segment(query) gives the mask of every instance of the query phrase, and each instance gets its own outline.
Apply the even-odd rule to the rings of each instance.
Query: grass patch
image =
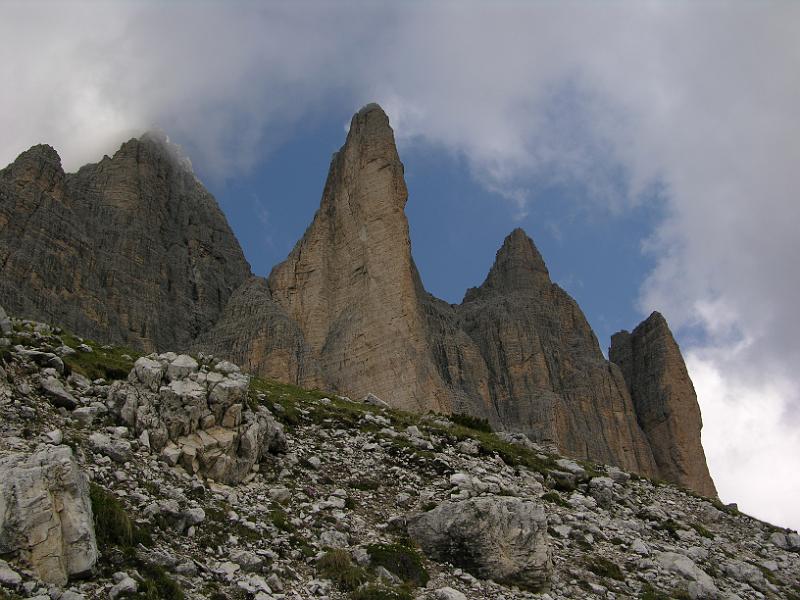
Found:
[[[714,534],[711,532],[700,523],[691,523],[690,526],[701,536],[710,539],[714,539]]]
[[[345,591],[354,591],[368,580],[368,574],[364,569],[354,564],[348,552],[340,549],[335,549],[327,552],[317,561],[317,570],[320,577],[331,580],[336,586]]]
[[[677,532],[678,530],[684,528],[671,518],[654,525],[654,529],[658,531],[666,531],[675,539],[679,539]]]
[[[170,578],[165,569],[160,566],[142,561],[138,561],[138,572],[142,577],[142,581],[139,582],[139,591],[131,597],[144,600],[184,600],[185,596],[181,588],[175,581]]]
[[[292,429],[301,424],[303,420],[303,414],[301,410],[318,403],[326,394],[318,390],[306,390],[294,385],[282,383],[273,380],[251,377],[248,399],[251,406],[264,402],[267,408],[273,409],[273,405],[280,405],[281,410],[271,410],[275,415],[287,428]],[[258,395],[263,395],[266,401],[260,399]]]
[[[381,485],[381,481],[376,478],[366,477],[359,477],[359,478],[350,480],[349,485],[351,488],[363,491],[375,491],[379,489]]]
[[[487,419],[476,417],[471,415],[454,413],[455,414],[447,415],[447,418],[454,423],[461,426],[478,431],[490,433],[493,431]]]
[[[645,583],[640,593],[639,598],[641,600],[670,600],[670,596],[661,591],[657,590],[649,583]]]
[[[625,578],[619,566],[615,563],[605,558],[596,556],[590,558],[587,562],[587,568],[592,572],[601,577],[615,579],[613,580],[624,581]]]
[[[94,351],[90,352],[75,351],[76,353],[63,357],[64,364],[71,371],[85,376],[91,380],[100,379],[113,380],[126,379],[133,366],[134,362],[143,354],[132,349],[124,347],[113,347],[107,350],[97,343],[87,340],[81,342],[75,337],[70,334],[61,334],[61,338],[64,344],[74,349],[82,343],[91,347]]]
[[[409,590],[403,587],[391,587],[379,584],[372,584],[362,587],[352,592],[349,597],[353,600],[412,600],[413,596]]]
[[[184,600],[185,596],[179,585],[171,578],[163,568],[138,557],[135,549],[138,544],[151,545],[152,541],[148,532],[138,527],[130,518],[117,498],[98,485],[91,483],[90,488],[90,497],[93,511],[96,537],[103,561],[114,560],[112,564],[107,564],[107,570],[111,572],[128,568],[135,569],[141,577],[138,582],[139,592],[129,597],[144,600]]]
[[[291,522],[287,513],[283,509],[278,508],[271,510],[269,514],[271,523],[278,529],[281,531],[289,533],[295,531],[295,527]]]
[[[139,543],[146,545],[152,544],[149,534],[137,527],[130,518],[119,500],[113,495],[98,485],[93,483],[90,486],[90,496],[94,518],[96,539],[100,549],[114,547],[124,551],[132,550]]]
[[[406,583],[421,587],[427,584],[429,576],[423,564],[420,554],[414,549],[404,545],[395,543],[396,544],[374,544],[367,547],[367,551],[371,562],[374,566],[382,566]]]
[[[567,502],[562,499],[561,495],[554,491],[551,491],[544,494],[540,497],[541,499],[556,505],[567,508],[570,506]]]

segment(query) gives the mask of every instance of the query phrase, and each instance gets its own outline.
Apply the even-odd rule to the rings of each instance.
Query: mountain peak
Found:
[[[5,169],[19,184],[37,181],[39,187],[48,188],[57,183],[63,181],[64,175],[60,156],[52,146],[45,144],[38,144],[23,152]]]
[[[168,135],[162,130],[154,129],[145,132],[137,138],[132,138],[122,144],[119,150],[115,153],[115,157],[133,157],[138,163],[148,158],[163,159],[168,160],[188,173],[193,174],[193,169],[191,161],[185,153],[181,146],[171,141]]]
[[[390,125],[389,118],[385,111],[377,104],[371,103],[366,105],[353,115],[345,147],[355,144],[368,147],[397,155],[393,131]]]
[[[522,289],[535,289],[551,283],[548,270],[538,249],[532,240],[522,228],[515,228],[505,239],[501,247],[497,252],[495,261],[486,279],[479,289],[484,290],[510,291]],[[467,292],[466,300],[473,298],[474,288]]]

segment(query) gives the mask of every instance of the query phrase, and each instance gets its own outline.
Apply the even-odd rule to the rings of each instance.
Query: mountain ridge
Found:
[[[662,476],[706,493],[714,492],[699,439],[701,420],[685,388],[667,383],[653,391],[603,357],[596,337],[577,303],[553,281],[533,241],[519,227],[508,235],[482,285],[466,290],[462,304],[450,305],[426,292],[413,259],[405,207],[409,195],[389,118],[376,103],[355,113],[345,143],[333,156],[318,212],[288,257],[265,278],[255,277],[215,200],[159,136],[126,141],[113,156],[65,175],[55,150],[37,145],[0,172],[0,255],[5,285],[0,285],[0,300],[12,313],[58,322],[94,339],[128,343],[143,349],[190,348],[222,355],[259,374],[305,387],[322,387],[358,397],[373,393],[395,407],[419,412],[466,413],[485,418],[496,428],[520,432],[578,458],[599,460],[650,476]],[[689,406],[686,427],[673,424],[670,435],[655,433],[654,419],[636,413],[652,409],[651,394],[660,394],[656,407],[677,414]],[[686,368],[677,345],[668,347],[662,365],[680,379]],[[25,224],[36,217],[44,234],[28,233]],[[52,209],[55,216],[38,211],[37,201]],[[692,461],[702,462],[702,469],[686,469]],[[25,271],[22,256],[34,265]]]

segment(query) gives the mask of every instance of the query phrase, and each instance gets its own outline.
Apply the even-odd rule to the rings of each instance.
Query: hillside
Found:
[[[88,342],[41,323],[1,318],[4,336],[0,344],[0,479],[0,597],[74,600],[111,597],[220,599],[227,598],[435,599],[598,598],[800,598],[800,536],[759,521],[694,492],[597,463],[571,460],[550,452],[519,435],[491,432],[486,421],[466,416],[410,413],[391,409],[373,395],[363,402],[244,375],[235,365],[206,355],[154,354],[144,357],[133,350]]]

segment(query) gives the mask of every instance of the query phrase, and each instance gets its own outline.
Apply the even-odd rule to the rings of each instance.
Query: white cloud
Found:
[[[707,449],[713,473],[727,499],[799,526],[800,509],[784,505],[786,481],[763,481],[757,496],[748,476],[780,468],[788,477],[797,467],[796,439],[780,419],[799,420],[800,321],[795,315],[800,289],[799,237],[800,91],[800,2],[627,2],[452,3],[387,5],[376,3],[263,4],[127,3],[4,3],[0,43],[0,75],[6,87],[0,101],[4,135],[0,141],[0,162],[8,162],[23,148],[43,140],[55,144],[70,169],[112,150],[122,137],[157,124],[186,143],[195,163],[229,176],[254,165],[264,148],[274,147],[305,119],[319,119],[328,111],[377,99],[387,108],[402,144],[429,143],[466,160],[476,181],[510,200],[511,210],[520,215],[532,209],[541,186],[564,180],[584,186],[587,201],[603,210],[620,211],[649,200],[655,185],[667,216],[643,247],[656,257],[656,266],[642,289],[641,311],[659,308],[677,329],[696,327],[704,334],[686,347],[705,413]],[[720,423],[730,423],[738,445],[720,433]]]
[[[796,393],[796,382],[782,378],[772,378],[768,373],[757,379],[748,377],[738,380],[731,380],[731,371],[720,367],[715,354],[735,354],[741,350],[720,349],[711,351],[687,353],[687,365],[702,403],[704,421],[703,440],[709,466],[714,475],[720,498],[726,502],[736,502],[740,510],[769,522],[798,527],[797,499],[800,494],[800,481],[797,477],[796,459],[800,454],[800,432],[794,424],[786,420],[784,410],[786,398]],[[722,357],[723,364],[732,358],[736,363],[737,357]]]

